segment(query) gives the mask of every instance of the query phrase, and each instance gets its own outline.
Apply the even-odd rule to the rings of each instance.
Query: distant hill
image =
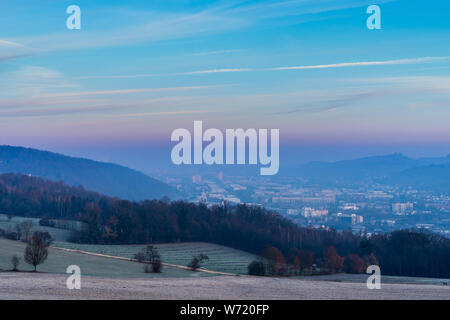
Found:
[[[173,188],[158,180],[152,178],[140,172],[119,165],[72,157],[45,151],[28,148],[8,146],[0,146],[0,173],[13,173],[30,174],[34,176],[42,177],[56,181],[63,181],[68,184],[73,186],[82,185],[85,189],[96,191],[111,196],[115,196],[126,199],[133,200],[137,200],[161,198],[165,196],[172,198],[177,197],[177,191]]]
[[[398,173],[418,167],[440,164],[450,163],[450,156],[439,158],[427,158],[413,159],[398,153],[389,155],[368,157],[351,160],[347,160],[334,162],[313,162],[298,166],[291,170],[291,174],[319,183],[349,183],[362,182],[375,179],[386,179]]]
[[[416,167],[394,174],[382,182],[386,183],[414,187],[414,188],[427,189],[440,192],[450,192],[450,163],[445,164],[440,164]]]

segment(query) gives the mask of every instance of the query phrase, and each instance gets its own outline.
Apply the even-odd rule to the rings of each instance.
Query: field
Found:
[[[368,290],[365,283],[368,275],[335,275],[320,277],[276,278],[245,276],[216,276],[203,272],[197,272],[166,266],[161,274],[144,274],[142,264],[133,262],[50,248],[49,256],[46,262],[38,267],[38,273],[28,272],[33,269],[22,260],[19,269],[23,272],[11,272],[10,257],[16,253],[21,258],[25,246],[23,242],[0,239],[0,274],[0,299],[232,299],[236,300],[243,299],[450,299],[450,287],[441,285],[440,280],[434,279],[434,284],[417,284],[420,278],[382,277],[382,290]],[[205,252],[213,257],[211,266],[218,266],[220,252],[228,253],[231,259],[238,260],[229,254],[235,251],[228,248],[210,244],[198,243],[160,245],[161,251],[181,264],[189,259],[189,256],[198,250]],[[87,249],[114,255],[130,255],[142,246],[80,246],[79,249]],[[82,278],[82,290],[67,290],[65,282],[68,277],[65,273],[66,267],[73,264],[80,266]],[[245,260],[249,256],[240,256],[241,262]],[[232,263],[230,269],[238,270]]]
[[[247,274],[248,270],[247,268],[249,263],[258,258],[250,253],[223,246],[209,243],[172,243],[170,244],[160,244],[156,245],[159,250],[163,262],[173,264],[185,266],[189,263],[193,256],[202,253],[208,255],[209,259],[202,265],[205,269],[228,273],[243,274]],[[55,246],[66,248],[92,252],[121,257],[131,258],[145,246],[143,245],[86,245],[63,242],[55,242]]]
[[[443,283],[450,283],[450,279],[435,278],[415,277],[410,277],[392,276],[382,275],[382,282],[392,284],[403,284],[438,285],[443,285]],[[320,281],[347,282],[359,283],[363,283],[367,280],[368,274],[352,274],[340,273],[338,274],[307,276],[295,277],[293,278]]]
[[[135,262],[112,259],[94,256],[78,253],[66,252],[59,250],[50,248],[48,258],[43,265],[38,266],[38,271],[48,273],[64,274],[68,265],[78,265],[81,269],[82,274],[85,275],[109,278],[136,278],[159,277],[197,277],[208,276],[208,274],[201,272],[193,272],[177,268],[167,267],[163,268],[163,273],[157,274],[147,274],[143,272],[143,265]],[[8,240],[4,239],[0,239],[0,270],[11,270],[11,265],[10,260],[13,255],[17,255],[21,260],[19,267],[20,271],[30,271],[34,269],[23,261],[23,255],[25,244],[21,242]]]
[[[382,290],[369,290],[366,286],[367,274],[358,275],[340,274],[321,276],[280,278],[258,277],[247,276],[247,266],[256,256],[242,251],[210,243],[177,243],[157,245],[161,255],[163,262],[181,266],[177,267],[164,266],[162,274],[147,274],[143,272],[143,265],[129,260],[145,246],[141,245],[85,245],[66,242],[71,231],[56,228],[38,226],[39,219],[14,217],[10,222],[5,215],[0,215],[0,228],[12,230],[16,224],[26,220],[34,221],[34,230],[48,231],[56,240],[53,248],[49,248],[49,256],[45,263],[38,267],[38,273],[30,272],[33,268],[23,262],[24,242],[0,239],[0,299],[450,299],[450,287],[442,285],[449,279],[410,278],[382,276]],[[187,265],[193,256],[202,253],[208,255],[210,259],[204,263],[204,269],[241,275],[239,276],[225,276],[202,272],[194,272],[181,268]],[[82,290],[68,290],[65,285],[66,269],[70,265],[80,265],[82,276]],[[11,272],[11,258],[14,254],[22,259],[19,268],[21,272]],[[102,257],[97,254],[112,256],[121,258]],[[68,251],[66,249],[83,251],[87,253]]]
[[[35,218],[28,218],[15,216],[9,221],[6,215],[0,213],[0,229],[14,231],[16,224],[19,224],[24,221],[31,221],[33,224],[33,231],[48,231],[53,238],[57,241],[67,241],[71,234],[71,231],[63,229],[44,226],[39,226],[39,220],[41,219]]]
[[[202,265],[206,269],[222,272],[240,274],[247,274],[247,268],[250,262],[258,258],[250,253],[219,245],[207,243],[171,243],[169,244],[160,244],[156,245],[158,248],[163,262],[173,264],[185,266],[189,263],[193,256],[202,253],[208,255],[209,259]],[[120,257],[131,258],[145,246],[143,245],[89,245],[69,243],[67,241],[71,234],[71,230],[43,226],[39,226],[39,219],[33,218],[13,217],[10,222],[5,214],[0,214],[0,228],[7,230],[14,230],[15,225],[26,220],[33,221],[33,231],[48,231],[55,240],[54,246],[110,255]]]
[[[234,300],[283,299],[295,300],[306,299],[399,299],[450,299],[450,287],[431,285],[392,284],[382,284],[381,290],[369,290],[364,283],[324,281],[316,281],[296,279],[241,276],[222,276],[195,278],[157,278],[135,279],[118,279],[91,277],[81,277],[81,290],[67,290],[65,283],[67,277],[63,275],[24,273],[0,273],[0,299],[153,299],[230,299]]]

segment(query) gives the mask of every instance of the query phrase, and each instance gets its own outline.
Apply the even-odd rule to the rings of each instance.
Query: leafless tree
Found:
[[[18,271],[18,267],[20,262],[20,259],[15,255],[14,254],[11,258],[11,263],[13,267],[12,271]]]
[[[41,264],[47,259],[48,253],[48,246],[52,243],[43,237],[43,233],[35,232],[29,241],[25,249],[24,258],[26,263],[33,265],[35,272],[37,269],[37,265]]]
[[[21,231],[22,239],[23,240],[27,242],[29,239],[31,235],[32,229],[34,224],[33,223],[31,220],[26,220],[22,222],[21,221],[19,228],[20,226]]]
[[[15,232],[17,236],[17,240],[21,240],[22,236],[22,229],[19,223],[16,223],[15,226]]]
[[[141,263],[145,263],[144,270],[145,273],[160,273],[162,270],[162,264],[160,255],[157,247],[156,246],[148,245],[135,255],[135,259],[139,262]]]
[[[188,265],[189,269],[190,267],[192,271],[195,271],[201,267],[201,263],[204,261],[209,259],[209,257],[208,256],[204,254],[199,254],[201,255],[194,256]]]

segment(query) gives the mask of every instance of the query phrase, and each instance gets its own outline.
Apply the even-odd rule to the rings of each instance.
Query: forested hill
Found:
[[[177,198],[177,191],[173,188],[140,172],[115,164],[100,162],[79,158],[70,157],[59,154],[27,148],[7,146],[0,146],[0,173],[18,173],[46,178],[55,181],[63,181],[68,184],[74,186],[80,185],[89,190],[93,190],[108,195],[132,200],[153,199],[161,198],[165,196],[172,198]]]
[[[199,241],[216,243],[258,254],[262,254],[270,245],[276,247],[287,257],[291,256],[312,257],[307,259],[320,265],[324,263],[323,256],[331,246],[335,248],[338,255],[356,260],[373,255],[378,261],[383,274],[390,275],[413,276],[450,277],[450,239],[434,234],[407,230],[367,237],[346,232],[299,227],[276,213],[262,208],[242,205],[231,207],[226,205],[209,207],[203,204],[188,203],[183,201],[165,202],[157,200],[136,202],[121,200],[46,180],[17,174],[0,174],[0,212],[14,215],[76,220],[84,221],[87,227],[81,232],[73,237],[73,241],[88,243],[121,244],[139,244],[164,242]],[[341,260],[336,254],[333,259],[336,263]]]

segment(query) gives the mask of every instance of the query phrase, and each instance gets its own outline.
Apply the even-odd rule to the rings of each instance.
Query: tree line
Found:
[[[333,272],[345,271],[352,272],[360,272],[369,261],[376,261],[380,266],[383,274],[410,276],[450,277],[450,239],[436,234],[421,231],[405,230],[368,236],[364,234],[354,234],[350,231],[339,232],[332,229],[317,229],[299,226],[272,211],[260,207],[244,205],[231,206],[225,203],[219,206],[208,206],[203,203],[191,203],[183,201],[151,200],[136,202],[109,197],[85,190],[81,187],[71,187],[61,182],[53,182],[39,178],[14,174],[0,175],[0,212],[23,216],[57,219],[77,220],[83,222],[83,227],[73,235],[71,241],[83,243],[102,244],[140,244],[170,242],[201,241],[221,244],[263,256],[271,246],[282,254],[287,269],[297,265],[301,269],[310,264],[316,264]]]

